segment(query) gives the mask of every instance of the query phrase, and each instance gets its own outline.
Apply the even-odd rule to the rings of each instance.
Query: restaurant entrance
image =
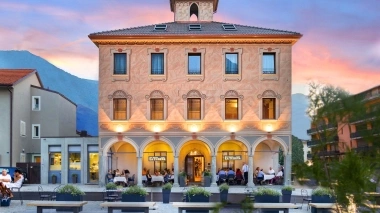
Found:
[[[196,151],[192,151],[186,156],[185,161],[185,170],[188,176],[190,182],[201,182],[202,178],[202,174],[204,170],[205,166],[205,162],[204,157],[200,152]]]

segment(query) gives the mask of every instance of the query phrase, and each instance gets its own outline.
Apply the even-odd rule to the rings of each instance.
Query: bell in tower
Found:
[[[186,0],[170,0],[171,11],[174,12],[174,17],[175,21],[190,21],[190,17],[195,16],[197,21],[213,21],[213,14],[216,12],[219,0],[200,0],[196,1]]]

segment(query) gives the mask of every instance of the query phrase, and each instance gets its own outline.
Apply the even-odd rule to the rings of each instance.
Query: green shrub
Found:
[[[133,186],[129,187],[121,193],[124,194],[133,194],[143,196],[149,195],[148,194],[144,188],[137,186]]]
[[[202,187],[192,186],[194,187],[190,187],[185,193],[185,195],[190,196],[188,197],[198,195],[203,195],[207,197],[210,197],[211,196],[211,192],[207,191]]]
[[[211,172],[206,170],[205,169],[204,174],[205,178],[207,176],[212,176]]]
[[[289,186],[284,186],[282,189],[282,190],[287,191],[293,191],[293,187]]]
[[[257,191],[254,192],[255,197],[257,195],[264,195],[277,196],[281,196],[281,193],[273,189],[264,187],[260,187],[262,188],[258,188]]]
[[[115,183],[111,182],[109,183],[107,183],[106,186],[106,190],[116,190],[117,189],[117,185]]]
[[[57,190],[57,193],[70,194],[74,196],[84,195],[86,194],[77,187],[73,185],[69,185],[71,184],[67,185],[66,185],[62,187]]]
[[[224,184],[219,185],[219,191],[221,192],[227,190],[228,192],[229,188],[229,185],[226,183],[222,183]]]
[[[164,184],[162,187],[162,189],[167,190],[171,190],[172,186],[173,187],[171,183],[167,182],[169,183]]]
[[[183,171],[179,173],[179,176],[186,177],[187,176],[186,172]]]
[[[330,197],[334,196],[333,195],[333,191],[331,189],[323,187],[320,187],[316,188],[316,189],[312,191],[312,195],[321,196],[326,196],[326,195]]]

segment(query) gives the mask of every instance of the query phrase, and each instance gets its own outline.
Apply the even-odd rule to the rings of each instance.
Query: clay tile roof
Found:
[[[35,71],[36,70],[30,69],[0,69],[0,86],[10,86],[14,84],[26,76]]]

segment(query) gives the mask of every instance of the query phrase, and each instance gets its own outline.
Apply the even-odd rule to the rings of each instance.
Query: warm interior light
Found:
[[[194,133],[197,132],[198,132],[199,129],[198,129],[197,125],[193,124],[192,126],[191,124],[190,131]]]
[[[154,125],[153,129],[154,133],[155,131],[156,133],[161,131],[161,129],[159,125]]]
[[[116,131],[119,133],[123,132],[124,129],[123,128],[121,125],[119,125],[116,127]]]
[[[273,131],[273,127],[272,124],[267,124],[265,128],[265,131],[269,133]]]

